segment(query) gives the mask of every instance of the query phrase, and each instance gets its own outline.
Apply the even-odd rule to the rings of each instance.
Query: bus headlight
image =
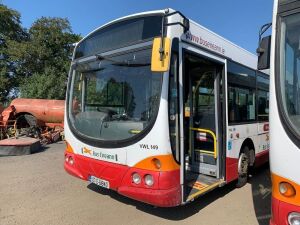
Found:
[[[288,219],[289,225],[300,225],[300,214],[298,213],[293,212],[288,215]]]
[[[148,174],[148,175],[145,176],[144,179],[146,185],[151,186],[155,183],[154,182],[153,176]]]
[[[70,156],[68,160],[69,164],[72,165],[74,164],[74,160],[72,156]]]
[[[286,182],[281,182],[279,185],[279,191],[283,196],[287,197],[291,197],[295,195],[296,193],[295,189],[290,183]]]
[[[141,182],[141,178],[139,174],[138,173],[134,173],[132,176],[132,179],[133,183],[138,184],[142,183]]]

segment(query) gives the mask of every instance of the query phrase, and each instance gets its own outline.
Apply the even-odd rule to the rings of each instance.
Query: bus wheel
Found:
[[[250,161],[249,152],[249,148],[246,146],[245,146],[239,157],[238,164],[238,179],[236,185],[236,187],[240,188],[241,187],[245,185],[247,183],[249,170]]]

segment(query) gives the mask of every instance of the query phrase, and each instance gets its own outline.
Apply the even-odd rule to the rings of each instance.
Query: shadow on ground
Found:
[[[197,213],[211,203],[224,196],[235,188],[235,184],[229,184],[228,186],[213,190],[213,191],[205,195],[186,205],[172,208],[159,208],[148,205],[125,197],[120,195],[113,191],[100,189],[95,184],[88,184],[88,188],[98,193],[108,195],[118,201],[131,205],[135,206],[137,209],[150,214],[170,220],[177,221],[183,220]],[[176,213],[173,212],[176,211]]]
[[[249,181],[250,184],[251,182],[252,191],[253,203],[256,216],[259,225],[269,225],[269,221],[271,217],[271,180],[270,175],[269,164],[266,164],[261,167],[255,170],[253,174],[253,176]]]
[[[184,206],[180,206],[173,208],[157,208],[122,196],[117,193],[113,191],[104,189],[100,189],[97,185],[93,184],[89,184],[87,187],[91,190],[103,195],[108,195],[112,198],[125,204],[131,205],[135,206],[138,210],[169,220],[178,221],[183,220],[194,215],[210,204],[218,199],[223,197],[235,189],[235,183],[233,182],[223,187],[216,189],[209,193]],[[271,184],[270,185],[269,170],[268,165],[262,167],[255,171],[249,182],[252,186],[252,193],[255,213],[258,221],[259,225],[264,225],[268,223],[270,216],[270,196],[269,192]]]

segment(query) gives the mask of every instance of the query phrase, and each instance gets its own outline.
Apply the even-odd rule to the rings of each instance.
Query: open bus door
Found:
[[[224,182],[224,170],[225,148],[223,148],[223,131],[225,130],[223,126],[224,111],[222,82],[224,83],[222,74],[224,69],[224,65],[201,55],[189,47],[189,49],[183,49],[182,54],[183,63],[181,77],[182,75],[182,101],[180,101],[182,105],[182,114],[181,118],[182,122],[182,135],[181,154],[183,159],[181,161],[181,172],[183,184],[183,202],[187,202],[223,184]]]

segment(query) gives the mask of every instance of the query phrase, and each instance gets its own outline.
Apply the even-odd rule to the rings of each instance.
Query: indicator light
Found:
[[[286,182],[281,182],[279,185],[279,190],[280,194],[286,197],[291,197],[295,195],[296,193],[295,189],[290,183]]]
[[[155,158],[154,159],[153,157],[152,162],[154,165],[156,169],[160,169],[161,167],[161,161],[159,159]]]

